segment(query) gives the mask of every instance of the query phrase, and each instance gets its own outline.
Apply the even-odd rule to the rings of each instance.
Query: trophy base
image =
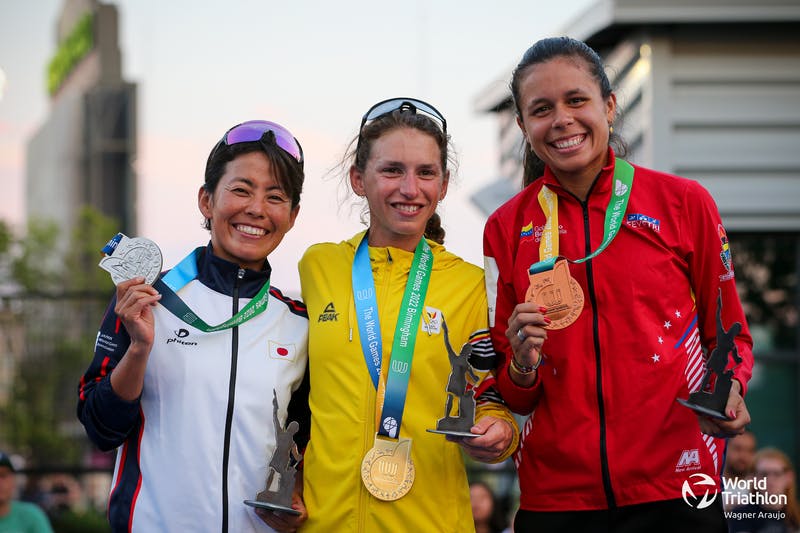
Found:
[[[296,515],[300,515],[300,512],[292,508],[277,504],[255,500],[245,500],[243,503],[251,507],[263,509],[271,511],[277,511],[284,512],[288,514]]]
[[[475,438],[481,436],[480,434],[476,434],[466,431],[448,430],[430,429],[425,430],[432,433],[468,438]]]
[[[682,405],[691,409],[696,412],[715,419],[726,421],[731,420],[730,418],[723,413],[702,405],[691,403],[687,400],[679,398],[675,400]]]

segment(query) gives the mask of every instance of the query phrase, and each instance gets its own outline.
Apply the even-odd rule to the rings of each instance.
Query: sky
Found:
[[[474,101],[494,83],[507,83],[513,67],[529,46],[539,38],[564,33],[570,21],[589,7],[593,0],[577,0],[565,4],[535,0],[501,0],[492,3],[469,0],[409,0],[403,3],[365,0],[275,2],[271,0],[233,0],[226,2],[106,0],[118,6],[123,78],[138,84],[138,148],[135,166],[138,182],[138,235],[158,242],[164,254],[164,269],[172,266],[195,247],[208,241],[196,203],[208,152],[228,128],[249,118],[276,121],[292,131],[304,148],[306,177],[297,223],[271,257],[274,284],[291,295],[300,293],[296,264],[305,249],[314,242],[343,240],[362,228],[358,207],[349,209],[337,167],[367,108],[382,99],[408,95],[428,101],[445,115],[459,165],[440,210],[447,233],[446,247],[466,260],[482,266],[481,235],[485,218],[468,197],[498,176],[497,125],[494,116],[478,112]],[[33,0],[26,2],[0,1],[0,179],[2,194],[0,217],[21,231],[25,223],[25,144],[46,119],[51,105],[45,87],[45,68],[56,49],[56,20],[65,0]]]

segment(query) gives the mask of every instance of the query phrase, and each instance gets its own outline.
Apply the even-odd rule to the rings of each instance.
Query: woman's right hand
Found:
[[[512,356],[519,367],[535,367],[539,365],[542,354],[542,348],[547,336],[547,330],[543,327],[550,323],[550,319],[544,315],[547,309],[533,302],[526,302],[517,304],[509,318],[506,334],[512,349]],[[521,386],[530,386],[535,380],[536,373],[521,374],[512,370],[510,374],[514,382]]]
[[[115,312],[122,322],[131,339],[131,344],[149,351],[154,341],[154,316],[151,308],[157,304],[161,296],[151,285],[144,283],[144,278],[140,276],[118,284],[116,288],[117,302],[115,308]]]

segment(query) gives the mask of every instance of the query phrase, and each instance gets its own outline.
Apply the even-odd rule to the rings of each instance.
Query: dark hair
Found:
[[[486,482],[482,480],[479,480],[469,483],[470,490],[473,486],[479,486],[484,488],[489,495],[492,503],[492,509],[488,521],[489,530],[493,533],[500,533],[505,530],[507,525],[506,512],[506,506],[502,500],[497,496],[491,486]]]
[[[270,142],[261,141],[244,142],[228,145],[220,141],[210,152],[206,165],[205,174],[204,189],[210,194],[214,193],[219,182],[225,171],[227,164],[238,156],[252,152],[260,151],[264,153],[270,162],[277,181],[283,191],[290,197],[293,209],[299,204],[304,178],[304,172],[303,165],[282,149],[275,144],[273,134],[269,131],[267,135]],[[204,223],[204,228],[210,231],[210,220],[206,219]]]
[[[522,116],[520,105],[520,86],[521,80],[529,67],[547,62],[558,57],[566,57],[582,59],[588,67],[591,74],[597,82],[603,98],[608,98],[613,91],[602,61],[598,53],[584,42],[566,36],[546,38],[538,41],[527,50],[513,72],[510,87],[516,111],[518,117]],[[544,173],[544,163],[533,151],[529,143],[523,139],[523,186],[527,186]],[[627,148],[623,140],[616,132],[611,132],[609,142],[614,148],[616,155],[623,156],[627,153]]]
[[[407,110],[396,110],[379,117],[363,127],[359,136],[351,141],[351,146],[357,146],[344,159],[351,159],[355,168],[364,173],[374,141],[393,130],[401,128],[409,128],[416,129],[431,136],[435,140],[440,151],[442,171],[446,173],[449,160],[454,167],[455,161],[450,159],[448,148],[449,138],[434,120],[423,114]],[[444,244],[445,231],[441,224],[441,218],[435,211],[425,226],[424,236],[429,239],[440,244]]]

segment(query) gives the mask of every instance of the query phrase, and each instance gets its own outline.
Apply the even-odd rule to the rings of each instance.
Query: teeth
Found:
[[[585,136],[577,136],[566,140],[557,141],[553,143],[556,148],[563,149],[572,147],[576,146],[582,142]]]
[[[412,213],[419,211],[420,207],[421,206],[414,205],[400,204],[396,204],[395,207],[403,212]]]
[[[266,231],[263,229],[250,226],[241,225],[234,226],[237,230],[250,235],[258,236],[262,236],[266,234]]]

